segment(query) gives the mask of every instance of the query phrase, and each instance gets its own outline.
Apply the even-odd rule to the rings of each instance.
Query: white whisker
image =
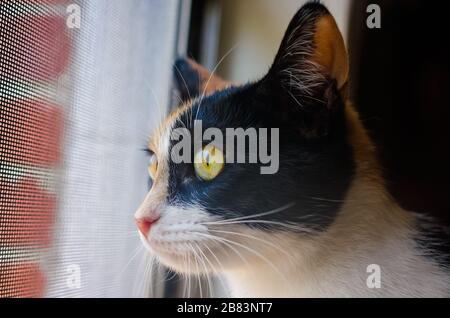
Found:
[[[133,254],[132,256],[121,271],[120,271],[118,276],[121,277],[122,275],[130,264],[131,264],[135,257],[141,252],[144,247],[143,245],[139,245],[133,252]]]
[[[196,232],[192,232],[195,234],[208,237],[213,238],[213,237],[223,242],[227,242],[231,244],[233,244],[242,248],[252,253],[257,256],[264,261],[278,274],[287,282],[289,281],[286,278],[279,270],[276,266],[260,253],[251,248],[239,243],[232,240],[227,239],[220,237],[214,235]]]
[[[254,236],[232,231],[227,231],[219,230],[209,229],[209,232],[213,232],[218,233],[235,235],[244,237],[248,238],[261,242],[270,246],[282,253],[290,259],[292,257],[291,256],[288,252],[284,250],[280,247],[268,241]]]
[[[201,106],[206,93],[206,90],[213,76],[217,69],[226,58],[235,50],[238,45],[238,43],[236,43],[231,49],[226,52],[218,62],[212,71],[204,87],[203,92],[200,99],[199,106],[198,106],[196,114],[195,119],[197,119],[198,113]]]
[[[233,221],[243,220],[251,218],[260,217],[278,213],[290,208],[295,205],[295,201],[279,208],[265,212],[239,217],[233,218],[217,221],[204,222],[200,224],[208,225],[206,224],[220,224],[224,222]]]

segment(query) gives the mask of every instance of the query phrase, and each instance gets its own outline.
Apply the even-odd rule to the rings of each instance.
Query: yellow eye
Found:
[[[224,155],[222,151],[218,148],[212,145],[208,145],[201,150],[197,152],[194,157],[194,166],[196,174],[203,180],[208,181],[214,179],[222,170],[224,166]]]
[[[152,180],[155,180],[158,166],[158,163],[157,158],[155,154],[153,154],[150,159],[150,161],[148,167],[148,171],[149,175]]]

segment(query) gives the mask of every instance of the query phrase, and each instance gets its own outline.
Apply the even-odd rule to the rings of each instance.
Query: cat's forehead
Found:
[[[187,129],[193,133],[195,123],[200,123],[200,127],[204,129],[211,128],[217,128],[221,130],[229,128],[248,128],[265,122],[267,125],[275,117],[271,114],[268,122],[267,110],[269,109],[266,104],[271,102],[266,99],[257,98],[255,85],[248,83],[244,85],[233,85],[219,90],[204,96],[199,96],[184,103],[172,111],[162,122],[150,138],[148,146],[150,150],[156,153],[162,158],[170,150],[171,140],[171,133],[176,129]]]
[[[183,114],[193,107],[194,101],[188,101],[171,111],[169,115],[164,119],[151,136],[147,145],[149,149],[158,154],[162,154],[167,152],[170,138],[170,134],[175,125],[176,121],[180,119]]]
[[[229,117],[229,108],[224,106],[229,105],[229,97],[236,92],[237,86],[231,87],[210,94],[206,96],[201,96],[185,102],[175,109],[165,118],[152,135],[148,144],[149,149],[157,153],[162,153],[167,150],[168,143],[163,141],[170,140],[170,135],[172,130],[179,127],[192,128],[195,119],[208,123],[218,124],[225,117]]]

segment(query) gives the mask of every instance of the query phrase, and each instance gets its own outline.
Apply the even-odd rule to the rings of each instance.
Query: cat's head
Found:
[[[172,112],[152,137],[149,146],[152,157],[149,170],[153,183],[150,191],[135,215],[144,244],[166,265],[179,272],[227,271],[244,267],[253,262],[266,262],[277,257],[282,258],[289,252],[286,242],[293,238],[300,239],[321,234],[334,221],[351,181],[354,169],[352,150],[348,143],[346,135],[345,104],[347,92],[348,72],[347,55],[342,37],[333,18],[321,4],[309,3],[298,11],[289,25],[270,70],[261,80],[243,85],[233,85],[211,74],[191,60],[176,61],[174,73],[184,104]],[[201,132],[214,127],[226,137],[228,128],[241,128],[250,131],[247,141],[256,136],[258,143],[254,149],[247,144],[241,152],[234,155],[248,160],[253,152],[268,147],[271,158],[278,161],[270,173],[262,173],[262,168],[269,164],[257,155],[256,163],[231,162],[228,152],[230,148],[225,142],[210,143],[203,140],[196,146],[194,140],[194,120],[201,121]],[[182,139],[193,142],[180,153],[192,161],[179,163],[174,157],[174,150]],[[266,128],[267,138],[263,136],[260,128]]]

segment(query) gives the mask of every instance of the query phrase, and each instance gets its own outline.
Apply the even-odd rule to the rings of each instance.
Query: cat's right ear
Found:
[[[263,81],[263,87],[275,98],[276,112],[282,115],[285,120],[298,127],[305,136],[320,136],[328,134],[334,123],[334,118],[341,119],[335,114],[342,114],[348,89],[348,74],[349,70],[347,54],[342,36],[334,19],[326,8],[317,1],[310,1],[295,14],[288,27],[272,66]]]
[[[187,58],[179,58],[174,64],[174,75],[176,87],[183,102],[204,94],[208,95],[214,92],[225,88],[231,84],[218,76],[210,73],[207,69],[191,59]]]

